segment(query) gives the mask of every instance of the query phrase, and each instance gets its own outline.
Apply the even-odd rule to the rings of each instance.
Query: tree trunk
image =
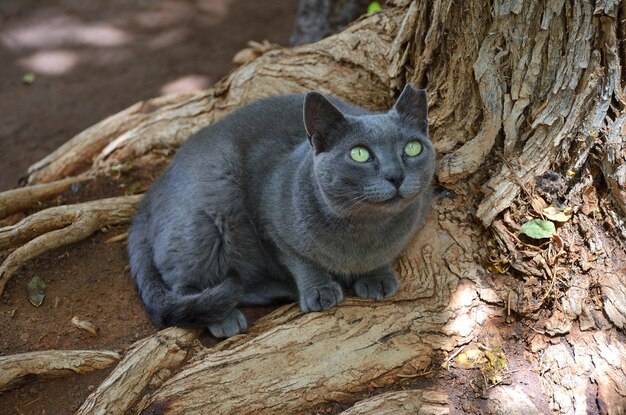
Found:
[[[323,38],[335,33],[342,29],[357,18],[365,13],[371,0],[300,0],[298,3],[298,9],[293,32],[290,38],[290,45],[299,45],[316,42]]]
[[[485,395],[502,375],[520,383],[515,371],[497,372],[491,359],[501,349],[510,363],[514,360],[512,336],[518,336],[527,351],[515,362],[525,370],[525,384],[539,385],[543,394],[519,405],[546,406],[557,414],[618,413],[626,409],[626,349],[623,331],[626,324],[625,254],[626,159],[620,57],[626,56],[623,42],[623,8],[618,1],[600,0],[589,2],[498,0],[458,3],[451,0],[415,1],[395,0],[387,9],[358,21],[340,33],[311,45],[288,49],[272,48],[234,71],[204,93],[169,96],[140,103],[88,129],[30,169],[29,183],[49,182],[71,176],[103,177],[113,166],[130,165],[144,170],[165,159],[193,132],[261,96],[316,89],[372,109],[387,108],[405,81],[429,88],[430,133],[439,156],[437,179],[442,189],[424,229],[397,262],[402,290],[390,301],[377,302],[349,299],[339,307],[320,313],[302,314],[296,306],[286,306],[260,320],[249,332],[200,353],[134,407],[146,413],[304,413],[331,401],[352,404],[372,388],[397,385],[404,378],[435,372],[434,388],[445,389],[440,366],[455,368],[472,353],[483,357],[479,367],[485,383],[478,393]],[[535,241],[520,233],[520,226],[534,217],[555,223],[557,232],[550,238]],[[498,396],[532,395],[521,386]]]

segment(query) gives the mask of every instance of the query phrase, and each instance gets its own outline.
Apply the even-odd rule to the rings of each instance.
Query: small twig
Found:
[[[24,405],[24,409],[25,408],[38,401],[44,398],[42,397],[44,396],[40,396],[40,397],[35,399]]]
[[[507,316],[510,316],[511,314],[511,303],[512,293],[511,289],[508,290],[507,301]]]
[[[37,204],[37,203],[55,196],[67,190],[71,185],[91,180],[89,177],[72,177],[48,183],[35,185],[6,191],[0,193],[0,219],[4,218],[12,214],[31,208]]]
[[[527,323],[523,323],[533,331],[539,334],[544,335],[546,334],[545,331],[538,330],[533,327]]]
[[[424,376],[428,375],[433,373],[432,370],[430,371],[412,374],[397,374],[396,376],[400,378],[412,378]]]
[[[125,232],[120,234],[107,239],[107,240],[104,241],[104,244],[109,244],[121,241],[126,240],[128,236],[128,232]]]
[[[525,185],[518,176],[514,173],[516,171],[515,170],[509,161],[506,157],[502,152],[496,152],[496,155],[506,164],[510,171],[511,172],[511,176],[513,179],[524,193],[530,198],[528,199],[532,199],[532,195]]]
[[[448,370],[450,370],[450,366],[449,362],[457,356],[466,346],[467,345],[462,345],[457,351],[453,353],[448,357],[444,363],[446,366]]]

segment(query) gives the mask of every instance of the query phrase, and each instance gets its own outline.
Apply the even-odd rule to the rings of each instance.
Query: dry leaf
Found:
[[[598,209],[598,201],[595,186],[589,186],[583,191],[582,195],[583,203],[581,207],[582,214],[588,215]]]
[[[34,276],[29,282],[27,288],[29,301],[35,306],[38,307],[42,304],[45,297],[46,284],[44,280],[37,276]]]
[[[542,210],[543,215],[549,219],[555,221],[563,223],[568,221],[572,215],[572,211],[569,207],[564,208],[560,208],[555,206],[550,206],[543,209]]]
[[[533,208],[537,213],[541,213],[548,205],[547,204],[543,198],[537,195],[534,195],[531,200],[531,204]]]

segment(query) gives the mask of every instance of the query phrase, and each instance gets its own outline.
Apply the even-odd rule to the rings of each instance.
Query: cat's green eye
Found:
[[[408,156],[410,157],[414,157],[420,154],[422,150],[422,147],[420,142],[416,141],[412,141],[408,143],[407,143],[404,149],[404,153]]]
[[[350,155],[353,160],[361,163],[370,160],[370,153],[368,149],[362,146],[356,146],[351,150]]]

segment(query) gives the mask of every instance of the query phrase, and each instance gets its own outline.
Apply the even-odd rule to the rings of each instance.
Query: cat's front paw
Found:
[[[360,277],[353,283],[353,288],[357,296],[364,298],[369,298],[377,300],[392,296],[397,292],[399,285],[398,280],[394,272],[390,270],[391,271],[378,274],[371,274]]]
[[[326,310],[335,306],[343,300],[343,291],[341,287],[338,283],[332,281],[329,283],[324,285],[311,287],[300,294],[300,305],[302,310],[306,312]]]
[[[228,315],[225,319],[217,323],[209,324],[208,328],[212,335],[217,338],[222,338],[231,337],[247,330],[247,321],[244,315],[239,310],[235,309],[232,313]]]

